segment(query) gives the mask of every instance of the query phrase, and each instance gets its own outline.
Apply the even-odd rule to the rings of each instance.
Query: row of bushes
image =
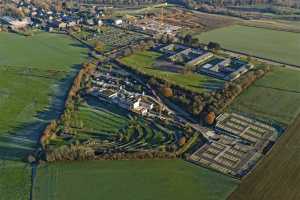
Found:
[[[93,149],[91,147],[87,147],[82,145],[70,145],[66,146],[66,145],[55,149],[47,151],[44,159],[49,162],[62,161],[66,161],[66,160],[70,161],[79,160],[127,160],[136,159],[140,160],[145,159],[174,159],[176,158],[176,154],[174,153],[158,151],[150,151],[128,152],[109,152],[101,153],[97,152]]]
[[[215,91],[203,93],[201,94],[184,89],[176,85],[173,85],[164,81],[148,81],[154,88],[161,88],[162,93],[164,96],[169,98],[178,104],[187,111],[194,116],[199,117],[204,120],[208,113],[212,112],[218,114],[225,108],[244,90],[249,87],[252,83],[266,74],[271,69],[267,66],[260,69],[255,69],[250,71],[242,76],[238,79],[232,82],[228,82],[224,83],[224,87]],[[164,91],[169,91],[168,94]]]
[[[72,124],[67,120],[70,120],[70,114],[74,111],[76,106],[75,102],[78,100],[79,96],[78,97],[81,87],[81,82],[83,78],[87,74],[91,74],[95,67],[95,64],[89,63],[85,63],[75,78],[71,87],[68,93],[65,103],[65,110],[61,116],[59,120],[54,120],[47,126],[46,127],[41,135],[40,139],[40,143],[43,148],[45,148],[47,143],[49,142],[49,140],[52,136],[52,135],[56,133],[59,124],[62,123],[64,124],[65,128],[68,127],[68,124]]]

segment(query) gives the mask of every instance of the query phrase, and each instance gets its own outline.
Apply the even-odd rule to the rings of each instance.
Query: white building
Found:
[[[102,20],[98,20],[98,24],[97,22],[98,26],[102,26],[103,25],[103,21]]]
[[[121,25],[123,23],[122,19],[116,19],[114,22],[115,25]]]

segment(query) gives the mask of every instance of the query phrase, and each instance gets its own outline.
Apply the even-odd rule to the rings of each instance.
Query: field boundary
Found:
[[[225,48],[221,48],[221,50],[233,53],[238,54],[245,56],[249,56],[260,60],[265,61],[272,62],[273,64],[286,65],[291,67],[300,69],[300,65],[292,64],[277,60],[272,59],[259,56],[243,52],[239,51],[237,51]],[[207,45],[206,43],[205,45]]]
[[[292,33],[300,33],[300,29],[299,31],[297,30],[290,30],[282,28],[277,28],[275,27],[271,28],[273,27],[268,27],[268,25],[264,26],[264,25],[259,26],[261,25],[249,24],[247,24],[247,22],[243,22],[238,25],[245,26],[255,28],[266,29],[276,31],[278,31]]]
[[[260,60],[264,62],[271,62],[270,64],[280,65],[284,65],[295,68],[300,69],[300,65],[293,64],[282,61],[276,60],[269,58],[264,57],[255,55],[240,51],[233,50],[225,48],[221,48],[220,50],[227,52],[228,52],[241,55],[246,56],[247,56]],[[209,44],[207,43],[199,43],[205,46],[206,46]]]

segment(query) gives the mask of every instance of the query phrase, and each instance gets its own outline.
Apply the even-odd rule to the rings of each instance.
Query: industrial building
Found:
[[[240,77],[240,76],[248,71],[254,67],[252,64],[233,58],[234,59],[229,58],[225,59],[215,58],[209,62],[199,67],[198,72],[220,79],[228,81],[232,81]]]
[[[168,60],[172,62],[191,66],[194,66],[200,63],[202,63],[215,56],[211,53],[202,49],[199,49],[191,48],[181,45],[174,44],[170,44],[159,49],[160,52],[164,53]]]

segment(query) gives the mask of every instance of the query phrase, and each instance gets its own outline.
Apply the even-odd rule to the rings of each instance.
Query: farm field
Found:
[[[37,180],[34,192],[34,199],[49,199],[64,200],[71,199],[75,200],[84,199],[114,199],[133,200],[137,199],[144,200],[148,200],[153,199],[153,194],[158,199],[169,199],[178,200],[180,199],[191,200],[198,196],[204,199],[211,200],[215,200],[224,199],[237,187],[238,181],[215,172],[195,166],[180,160],[148,160],[138,161],[97,161],[69,163],[59,163],[42,166],[38,169]]]
[[[240,186],[230,196],[229,200],[250,200],[257,199],[261,200],[278,199],[284,199],[289,200],[300,199],[299,188],[300,176],[299,172],[300,164],[299,154],[300,138],[300,118],[299,116],[293,125],[292,125],[282,137],[274,146],[270,154],[266,156],[251,174],[243,180]]]
[[[18,199],[21,200],[25,200],[29,199],[30,195],[31,179],[30,173],[31,175],[31,168],[25,164],[24,163],[8,161],[1,161],[0,159],[0,195],[1,193],[0,199],[7,200],[14,200]]]
[[[31,147],[36,144],[37,134],[31,133],[37,133],[42,129],[44,121],[51,119],[57,112],[62,105],[62,99],[67,88],[70,83],[72,77],[71,72],[72,68],[80,64],[85,59],[87,50],[71,39],[63,35],[40,33],[31,37],[25,37],[10,33],[0,33],[0,40],[1,44],[0,49],[0,70],[1,74],[0,85],[0,110],[2,115],[0,117],[0,147],[4,149],[0,153],[0,158],[18,159],[18,157],[30,150]],[[51,96],[53,100],[50,105]]]
[[[300,46],[298,45],[300,42],[300,33],[295,33],[280,31],[271,30],[260,28],[249,27],[245,26],[235,25],[199,34],[197,36],[201,42],[207,43],[211,41],[220,43],[222,47],[233,50],[248,53],[254,55],[271,59],[288,63],[292,64],[299,65],[300,59],[298,52],[300,51]]]
[[[83,61],[87,58],[87,50],[80,44],[67,36],[42,32],[38,33],[31,37],[26,37],[11,33],[0,32],[0,66],[11,66],[29,68],[36,68],[48,70],[69,71],[73,68],[76,68]]]
[[[29,70],[25,68],[15,67],[0,67],[0,72],[1,76],[0,83],[0,109],[1,113],[0,120],[0,133],[12,132],[16,126],[25,123],[30,123],[37,111],[42,111],[47,105],[49,101],[49,96],[53,90],[51,87],[54,84],[58,82],[62,79],[67,75],[65,72],[51,72],[44,70],[35,69]]]
[[[191,90],[199,93],[204,92],[209,90],[213,90],[222,86],[224,82],[204,75],[196,74],[185,74],[173,72],[166,70],[159,69],[158,67],[155,67],[155,62],[162,54],[157,52],[149,51],[142,51],[144,52],[139,52],[129,56],[121,59],[122,63],[136,69],[153,76],[163,79]]]
[[[249,113],[259,118],[265,118],[266,120],[270,119],[286,125],[291,124],[295,119],[300,112],[300,87],[297,83],[300,79],[300,71],[292,69],[285,68],[281,68],[277,67],[272,69],[266,76],[256,82],[245,91],[238,97],[235,100],[232,105],[228,108],[233,111]]]
[[[66,91],[70,85],[75,71],[87,57],[87,49],[67,36],[40,32],[31,37],[26,37],[11,33],[6,33],[2,32],[0,35],[0,109],[1,114],[0,119],[0,191],[1,195],[0,199],[16,199],[25,200],[29,199],[31,169],[20,161],[28,154],[37,143],[40,132],[47,121],[56,117],[62,108],[64,103],[63,101]]]
[[[51,105],[49,106],[50,101],[49,97],[53,95],[59,88],[54,85],[58,83],[67,75],[65,72],[52,73],[48,71],[36,69],[31,71],[21,67],[0,67],[0,72],[1,76],[0,81],[0,146],[1,150],[0,155],[0,159],[17,159],[28,152],[35,145],[40,130],[42,129],[44,122],[53,116],[58,108],[54,109]],[[55,105],[59,105],[57,102]]]

